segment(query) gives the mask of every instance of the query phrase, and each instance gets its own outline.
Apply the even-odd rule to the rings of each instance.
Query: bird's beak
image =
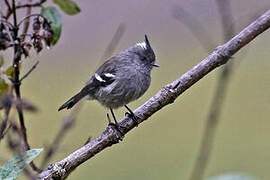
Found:
[[[153,65],[152,66],[156,67],[160,67],[160,65],[155,62],[151,64]]]

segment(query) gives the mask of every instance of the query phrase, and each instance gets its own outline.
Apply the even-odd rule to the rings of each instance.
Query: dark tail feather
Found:
[[[68,109],[72,108],[75,104],[87,95],[89,94],[87,92],[82,90],[83,91],[81,91],[77,94],[71,98],[58,109],[58,111],[62,111],[61,110],[66,108]]]

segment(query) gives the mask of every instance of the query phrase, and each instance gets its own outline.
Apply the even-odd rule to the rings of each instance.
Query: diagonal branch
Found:
[[[218,67],[228,62],[228,61],[234,54],[260,34],[265,31],[270,27],[270,9],[268,11],[232,39],[225,44],[216,48],[210,55],[176,80],[162,88],[159,92],[134,111],[134,114],[138,117],[137,122],[141,123],[146,120],[155,113],[167,105],[173,103],[175,99],[206,75]],[[37,176],[38,179],[63,179],[69,175],[72,171],[80,165],[106,148],[118,143],[123,138],[119,132],[111,126],[109,125],[101,135],[91,141],[68,156],[62,160],[51,165]],[[125,134],[136,127],[132,119],[126,117],[119,121],[121,131]]]

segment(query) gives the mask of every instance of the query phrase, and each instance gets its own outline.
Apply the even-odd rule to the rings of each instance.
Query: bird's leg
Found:
[[[123,136],[124,136],[124,133],[120,130],[120,126],[115,117],[113,110],[110,108],[110,111],[114,120],[115,123],[112,122],[108,113],[107,112],[107,116],[109,123],[110,126],[114,126],[119,133]]]
[[[113,110],[110,108],[111,113],[115,123],[115,125],[119,126],[117,125],[119,125],[114,114]]]
[[[136,127],[138,127],[138,123],[139,124],[137,120],[137,118],[134,114],[132,110],[126,105],[125,104],[125,108],[129,111],[125,113],[125,115],[132,119]]]
[[[113,123],[111,121],[111,119],[108,113],[107,114],[107,118],[109,123],[107,124],[112,125]]]

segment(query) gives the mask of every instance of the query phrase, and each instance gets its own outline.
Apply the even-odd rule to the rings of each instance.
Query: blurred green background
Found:
[[[143,40],[144,33],[148,35],[161,67],[153,71],[151,87],[144,96],[137,101],[130,104],[130,108],[134,109],[151,97],[163,86],[169,83],[198,63],[208,54],[186,27],[171,16],[171,7],[180,6],[197,18],[218,45],[222,44],[222,32],[219,14],[214,0],[166,1],[157,0],[117,1],[93,1],[77,0],[82,11],[79,15],[71,16],[63,15],[63,30],[61,38],[58,44],[50,50],[45,50],[37,56],[33,51],[31,58],[23,61],[23,72],[27,71],[36,60],[40,60],[39,67],[22,83],[22,96],[37,105],[41,111],[34,114],[26,113],[25,117],[29,140],[32,148],[43,148],[53,140],[61,125],[63,117],[68,115],[69,111],[57,112],[58,107],[78,91],[101,63],[100,58],[120,23],[125,23],[126,31],[114,54],[134,44]],[[97,180],[110,179],[124,180],[151,179],[159,180],[170,179],[188,179],[196,158],[207,115],[217,83],[217,76],[221,69],[218,69],[205,77],[177,99],[174,104],[168,106],[157,113],[137,128],[126,135],[124,141],[107,149],[82,165],[73,172],[69,179],[93,179]],[[257,38],[237,54],[233,60],[236,64],[224,105],[214,144],[214,148],[205,177],[221,174],[227,172],[243,172],[257,177],[262,180],[269,180],[270,154],[270,113],[270,67],[269,58],[270,32],[268,31]],[[78,117],[76,124],[62,143],[61,147],[50,163],[60,160],[84,144],[89,136],[95,137],[101,133],[107,125],[106,110],[96,102],[86,102]],[[270,6],[269,0],[232,0],[234,20],[237,26],[237,33],[248,22]],[[13,156],[6,148],[6,144],[1,142],[1,164]],[[119,109],[116,116],[122,118],[125,110]],[[12,118],[17,118],[16,112],[12,112]],[[42,158],[42,154],[36,160],[37,164]]]

